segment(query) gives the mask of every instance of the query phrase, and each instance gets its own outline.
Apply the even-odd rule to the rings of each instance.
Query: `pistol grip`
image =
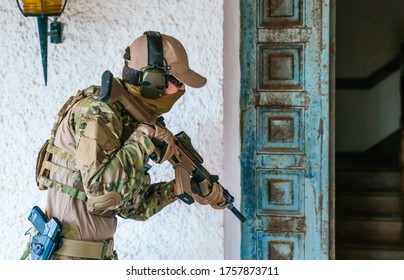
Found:
[[[195,202],[192,196],[191,184],[190,179],[190,175],[188,171],[183,167],[179,164],[178,163],[175,167],[174,165],[175,173],[175,180],[177,187],[177,191],[179,192],[178,197],[184,202],[189,205]]]

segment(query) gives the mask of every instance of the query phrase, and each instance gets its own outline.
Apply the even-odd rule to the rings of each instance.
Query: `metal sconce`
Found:
[[[67,3],[67,0],[22,0],[22,6],[19,0],[16,0],[18,7],[23,15],[26,17],[37,17],[38,27],[38,32],[40,43],[41,51],[42,63],[44,78],[45,85],[47,85],[47,59],[48,39],[49,35],[51,43],[61,43],[62,39],[62,26],[60,22],[57,22],[57,17],[62,14]],[[48,17],[52,16],[55,17],[53,22],[50,24],[50,28],[48,33]]]

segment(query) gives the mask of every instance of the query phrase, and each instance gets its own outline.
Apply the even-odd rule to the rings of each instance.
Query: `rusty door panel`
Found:
[[[327,259],[329,255],[329,217],[328,200],[329,192],[328,147],[329,143],[328,134],[329,118],[328,114],[329,84],[329,0],[240,0],[241,22],[241,110],[242,146],[241,158],[242,172],[242,207],[248,221],[243,225],[241,253],[243,259]]]

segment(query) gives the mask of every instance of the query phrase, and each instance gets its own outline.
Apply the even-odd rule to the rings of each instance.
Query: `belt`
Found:
[[[112,238],[102,241],[86,241],[63,238],[62,247],[55,252],[55,254],[59,255],[89,259],[98,259],[100,260],[113,255],[113,247],[114,243]]]

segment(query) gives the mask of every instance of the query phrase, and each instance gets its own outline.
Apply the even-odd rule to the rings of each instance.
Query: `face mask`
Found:
[[[125,87],[129,90],[129,92],[139,98],[147,108],[156,114],[159,115],[169,112],[178,99],[185,93],[185,90],[180,90],[176,93],[167,95],[168,94],[162,95],[162,96],[155,99],[146,98],[142,96],[140,92],[140,88],[131,84],[127,83],[125,83]]]

